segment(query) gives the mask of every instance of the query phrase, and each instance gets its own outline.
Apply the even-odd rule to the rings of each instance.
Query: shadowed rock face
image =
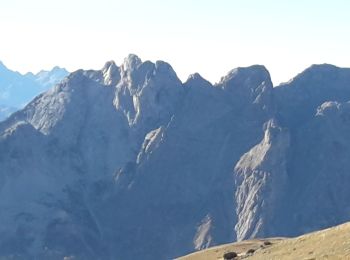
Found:
[[[278,107],[278,113],[281,123],[289,127],[297,127],[313,117],[318,106],[327,101],[334,101],[345,102],[349,101],[350,93],[350,69],[346,68],[339,68],[332,65],[325,64],[321,65],[314,65],[304,71],[298,75],[289,82],[281,85],[275,89],[275,100]]]
[[[285,235],[295,234],[340,222],[348,216],[346,202],[348,192],[345,183],[350,167],[348,157],[349,123],[347,96],[338,101],[324,85],[316,96],[309,95],[304,117],[299,120],[304,102],[300,97],[309,87],[329,79],[329,87],[346,88],[347,71],[333,67],[309,69],[288,84],[273,89],[268,71],[262,65],[235,69],[214,86],[197,74],[191,75],[186,83],[181,83],[171,66],[164,62],[142,62],[136,55],[129,55],[120,67],[110,61],[99,71],[78,71],[71,74],[59,85],[36,98],[22,110],[14,114],[0,125],[0,222],[5,224],[0,227],[0,256],[17,255],[21,258],[60,259],[68,255],[83,259],[132,259],[142,255],[143,259],[169,259],[196,249],[256,236]],[[299,103],[297,110],[290,104]]]

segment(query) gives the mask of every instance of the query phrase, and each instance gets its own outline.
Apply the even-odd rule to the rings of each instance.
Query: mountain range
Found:
[[[36,74],[30,72],[23,75],[18,72],[13,71],[9,69],[0,61],[0,121],[8,117],[11,113],[22,108],[36,96],[41,93],[60,82],[63,78],[69,74],[65,69],[59,67],[55,67],[50,71],[46,71],[42,70]]]
[[[350,219],[349,191],[350,173],[350,69],[324,64],[311,66],[288,82],[274,87],[267,69],[260,65],[233,69],[216,84],[211,84],[196,73],[182,83],[171,66],[163,61],[143,62],[135,55],[129,55],[119,67],[111,60],[100,70],[79,70],[70,74],[54,87],[36,97],[27,105],[0,124],[0,256],[18,259],[121,259],[169,259],[215,245],[257,237],[293,236],[342,223]]]

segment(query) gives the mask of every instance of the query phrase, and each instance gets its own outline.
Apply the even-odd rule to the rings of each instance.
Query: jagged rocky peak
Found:
[[[147,68],[150,70],[154,70],[160,73],[164,73],[169,74],[173,76],[177,76],[171,65],[163,61],[158,60],[154,63],[150,62],[152,61],[148,61],[142,62],[142,61],[137,55],[133,54],[129,54],[124,60],[123,64],[122,64],[121,68],[123,72],[129,72],[140,71],[141,68]]]
[[[35,128],[46,134],[64,117],[76,117],[81,119],[90,106],[94,107],[98,104],[107,109],[109,105],[124,114],[130,125],[136,125],[140,122],[139,127],[145,128],[145,131],[150,131],[157,128],[162,124],[166,123],[174,113],[183,92],[183,87],[181,81],[177,78],[176,74],[170,65],[162,61],[157,61],[155,64],[149,61],[143,62],[135,55],[129,55],[124,61],[120,68],[112,61],[107,62],[101,70],[78,70],[68,75],[61,83],[51,90],[37,98],[29,105],[25,111],[25,116]],[[101,89],[103,85],[108,86],[112,86],[115,88]],[[81,110],[81,116],[76,112]]]
[[[142,61],[137,55],[133,54],[129,54],[124,60],[122,67],[124,71],[128,71],[126,70],[132,71],[138,68],[142,63]]]
[[[83,71],[83,75],[90,79],[103,85],[110,86],[116,86],[119,82],[121,77],[120,73],[120,69],[116,64],[115,62],[111,60],[105,63],[101,70],[87,70]]]
[[[102,72],[104,80],[104,84],[107,85],[116,85],[119,81],[121,77],[120,76],[120,70],[118,66],[116,65],[114,61],[108,61],[104,66],[102,70]]]
[[[87,75],[87,71],[81,69],[71,73],[65,78],[61,81],[59,85],[56,87],[57,91],[64,89],[71,88],[81,88],[85,86],[83,86],[84,81],[88,79]]]
[[[130,125],[136,125],[141,122],[143,126],[148,125],[146,128],[150,130],[160,127],[159,122],[165,123],[175,111],[178,102],[183,91],[183,87],[174,70],[168,63],[158,60],[155,64],[149,61],[142,62],[140,58],[132,54],[125,59],[121,69],[121,80],[117,87],[117,92],[114,100],[114,104],[116,108],[124,113]]]
[[[195,73],[190,75],[189,76],[187,80],[188,81],[196,80],[200,80],[201,81],[205,79],[198,73]]]
[[[164,73],[166,74],[173,79],[179,80],[176,73],[170,64],[166,62],[158,60],[155,64],[155,68],[158,73]]]
[[[223,89],[226,92],[236,101],[234,101],[238,106],[242,106],[245,103],[252,104],[250,103],[257,104],[263,111],[268,111],[272,110],[272,95],[273,87],[269,73],[265,67],[260,65],[252,65],[254,66],[237,68],[232,70],[224,77],[221,80],[216,86]]]
[[[342,68],[329,64],[314,64],[309,67],[300,73],[288,82],[287,83],[283,83],[278,87],[288,87],[292,86],[298,88],[321,88],[325,90],[329,89],[340,88],[344,89],[346,87],[350,89],[347,84],[350,79],[350,68]],[[317,91],[314,91],[311,94],[317,95]]]
[[[313,64],[298,74],[286,83],[282,83],[277,87],[279,91],[281,87],[287,87],[293,86],[293,88],[302,88],[317,87],[319,88],[327,84],[326,88],[331,88],[333,84],[328,84],[330,80],[335,80],[339,79],[340,74],[339,72],[347,69],[342,68],[329,64]],[[304,86],[305,84],[312,85],[310,86]]]
[[[300,73],[295,77],[291,80],[319,80],[325,77],[328,77],[331,73],[333,78],[337,75],[336,74],[332,74],[335,72],[339,70],[340,70],[340,68],[330,64],[314,64],[309,67]]]
[[[143,62],[139,57],[133,54],[131,54],[123,60],[124,62],[121,67],[121,71],[122,81],[127,83],[132,91],[137,91],[141,90],[143,85],[152,78],[159,77],[167,78],[170,80],[179,81],[177,76],[171,65],[163,61],[156,61],[155,63],[148,61]]]
[[[212,87],[212,84],[208,81],[203,78],[199,73],[194,73],[189,76],[187,80],[184,84],[187,87],[193,88],[202,87]]]
[[[118,69],[118,67],[114,61],[112,59],[111,61],[107,61],[104,66],[103,65],[102,71],[106,71]]]
[[[123,63],[121,66],[121,71],[122,81],[128,83],[129,87],[132,88],[137,88],[144,83],[144,81],[152,75],[155,67],[155,66],[156,65],[149,61],[143,62],[142,61],[139,57],[133,54],[130,54],[125,58]]]
[[[70,74],[57,85],[53,88],[37,97],[31,102],[21,112],[30,123],[38,130],[44,134],[50,134],[55,129],[58,131],[63,131],[62,127],[71,129],[75,128],[78,129],[83,126],[81,124],[88,112],[90,115],[94,113],[102,113],[103,109],[109,105],[112,107],[112,90],[102,89],[99,87],[102,86],[96,82],[99,82],[91,77],[99,71],[94,72],[90,71],[79,70]],[[70,132],[68,136],[73,136]],[[73,124],[70,122],[76,122]]]
[[[317,109],[320,106],[325,102],[332,101],[347,102],[350,98],[350,68],[341,68],[327,64],[322,64],[320,65],[313,65],[299,74],[287,83],[282,84],[274,89],[274,95],[276,104],[279,108],[279,116],[283,124],[293,127],[303,123],[314,116]]]
[[[253,90],[262,84],[272,88],[272,84],[270,75],[268,71],[264,66],[260,65],[255,65],[247,67],[240,67],[232,70],[224,77],[223,77],[218,85],[224,89],[229,90],[237,88],[248,88]]]

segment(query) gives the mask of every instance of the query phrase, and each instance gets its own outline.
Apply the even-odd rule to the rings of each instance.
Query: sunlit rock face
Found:
[[[218,244],[260,236],[285,236],[297,234],[349,220],[348,193],[350,123],[349,116],[349,71],[327,65],[312,66],[287,84],[273,88],[268,70],[258,65],[232,70],[214,86],[197,73],[190,76],[183,84],[170,65],[162,61],[143,61],[135,55],[129,55],[119,67],[111,60],[100,70],[76,71],[50,90],[38,96],[25,107],[0,124],[0,221],[0,256],[15,256],[21,259],[61,259],[68,257],[85,259],[167,259]]]
[[[254,237],[263,237],[273,233],[275,226],[271,225],[275,220],[276,216],[274,215],[281,203],[283,203],[283,195],[287,185],[287,172],[286,168],[287,158],[287,153],[290,141],[290,137],[288,132],[277,125],[275,121],[271,120],[266,123],[266,128],[263,140],[242,156],[235,168],[236,186],[236,191],[235,195],[237,204],[237,211],[238,220],[235,228],[237,235],[237,240],[241,240]]]

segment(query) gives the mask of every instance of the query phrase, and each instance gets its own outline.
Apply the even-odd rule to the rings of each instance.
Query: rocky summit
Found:
[[[75,71],[52,89],[36,97],[25,107],[0,124],[0,239],[0,257],[15,259],[154,259],[169,259],[215,245],[257,237],[292,236],[338,224],[350,220],[349,195],[350,167],[350,70],[329,65],[313,65],[287,83],[273,87],[269,73],[265,67],[258,65],[232,70],[214,86],[197,74],[192,75],[182,84],[171,66],[163,61],[143,62],[135,55],[129,55],[119,67],[111,60],[101,70]]]

